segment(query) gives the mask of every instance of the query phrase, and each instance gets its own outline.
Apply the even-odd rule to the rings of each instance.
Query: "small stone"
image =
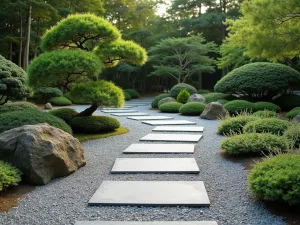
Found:
[[[205,103],[206,102],[206,98],[203,96],[199,94],[194,94],[190,96],[188,100],[188,102],[198,102]]]
[[[51,104],[51,102],[50,104],[49,102],[45,104],[44,109],[45,109],[49,110],[53,108]]]
[[[298,123],[300,123],[300,114],[298,115],[293,119]]]

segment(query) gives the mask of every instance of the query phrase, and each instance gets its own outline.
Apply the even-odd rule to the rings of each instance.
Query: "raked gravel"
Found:
[[[0,225],[73,225],[76,220],[110,220],[133,221],[168,221],[177,220],[181,221],[214,220],[220,225],[281,225],[286,224],[281,217],[270,214],[261,203],[252,198],[247,185],[247,172],[241,164],[232,162],[225,159],[220,155],[220,142],[223,137],[216,134],[217,121],[202,120],[197,117],[188,117],[175,114],[162,114],[154,110],[149,110],[151,105],[135,107],[138,111],[156,115],[172,116],[176,119],[185,119],[197,122],[197,125],[204,126],[204,136],[197,145],[195,154],[183,154],[165,155],[157,154],[123,155],[122,151],[133,143],[137,143],[140,138],[150,133],[154,127],[140,122],[121,117],[115,117],[121,121],[122,125],[131,131],[126,134],[98,140],[93,140],[83,143],[87,165],[68,177],[56,179],[46,185],[38,187],[23,198],[19,200],[19,205],[6,213],[0,213]],[[200,181],[204,181],[211,203],[210,207],[191,208],[187,207],[142,207],[88,206],[87,202],[104,180],[141,180]],[[200,175],[182,174],[136,174],[114,175],[110,174],[110,170],[117,157],[192,157],[196,158],[200,171]],[[76,106],[76,110],[82,110],[87,106]],[[98,110],[95,115],[111,115],[102,113]]]

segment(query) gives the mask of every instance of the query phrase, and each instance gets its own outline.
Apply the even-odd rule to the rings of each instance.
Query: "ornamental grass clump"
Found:
[[[249,122],[244,126],[243,131],[245,133],[270,133],[278,135],[282,135],[284,132],[291,124],[289,121],[282,120],[278,118],[264,118],[266,119],[261,119]]]
[[[292,149],[296,148],[299,149],[300,147],[300,124],[294,124],[292,125],[286,129],[283,136],[288,140],[288,142]]]
[[[253,112],[253,116],[256,116],[262,118],[275,118],[279,117],[279,114],[274,111],[265,110],[262,110],[258,111],[254,113]]]

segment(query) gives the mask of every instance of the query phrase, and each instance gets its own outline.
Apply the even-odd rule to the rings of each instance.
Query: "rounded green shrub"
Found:
[[[182,103],[174,102],[169,102],[165,103],[161,105],[160,106],[159,108],[161,112],[174,113],[179,113],[179,109],[184,105]]]
[[[152,108],[158,108],[158,102],[163,99],[167,97],[170,97],[170,94],[164,93],[166,94],[161,94],[155,97],[151,104]]]
[[[74,109],[68,108],[62,108],[58,109],[50,110],[49,113],[63,120],[67,123],[70,124],[70,122],[74,116],[76,116],[78,114]]]
[[[272,100],[273,97],[283,92],[287,92],[287,91],[296,87],[300,82],[300,73],[288,66],[282,64],[276,63],[260,62],[256,62],[239,67],[233,70],[216,83],[214,89],[216,92],[229,93],[233,93],[238,94],[242,97],[247,96],[247,98],[251,98],[253,100]]]
[[[275,104],[270,102],[255,102],[254,104],[253,102],[254,110],[256,111],[267,110],[276,112],[280,112],[281,108]]]
[[[65,106],[72,105],[72,102],[68,99],[62,96],[60,97],[53,97],[49,99],[49,102],[54,105],[57,106]]]
[[[243,134],[232,136],[227,138],[221,142],[221,148],[227,153],[231,155],[255,154],[259,154],[263,152],[267,152],[266,153],[280,150],[284,150],[287,148],[287,144],[285,139],[283,137],[276,135],[268,133],[249,133],[247,134]]]
[[[225,104],[224,105],[224,106],[228,111],[231,114],[235,114],[247,111],[248,112],[254,111],[253,110],[254,106],[253,103],[250,102],[245,100],[234,100],[229,102]]]
[[[187,102],[190,96],[190,94],[186,89],[182,89],[179,93],[176,100],[177,100],[177,102],[184,104]]]
[[[243,131],[246,133],[270,133],[278,135],[282,135],[285,130],[291,125],[290,122],[276,118],[265,118],[263,119],[256,120],[248,123],[244,126]]]
[[[217,102],[223,105],[227,103],[228,102],[230,101],[223,99],[218,99]]]
[[[26,110],[20,110],[11,112],[1,113],[0,116],[0,133],[15,128],[20,127],[24,125],[33,125],[41,123],[47,123],[52,126],[60,129],[71,134],[73,132],[72,131],[69,125],[67,124],[61,119],[49,113],[36,110],[28,109],[24,109]]]
[[[288,141],[291,147],[294,148],[300,148],[300,124],[293,124],[284,131],[284,136]]]
[[[291,205],[300,205],[300,184],[299,180],[300,168],[300,155],[286,154],[281,154],[267,159],[265,161],[257,163],[250,172],[248,180],[251,192],[258,198],[267,201],[272,201],[285,202]]]
[[[300,115],[300,107],[295,107],[297,108],[294,108],[287,113],[287,117],[290,119],[294,119],[297,115]]]
[[[130,95],[132,99],[137,98],[141,97],[140,96],[140,94],[134,89],[124,89],[124,92],[126,92]]]
[[[199,116],[204,110],[206,106],[205,104],[198,102],[189,102],[180,107],[179,112],[184,115],[197,115]]]
[[[243,127],[248,123],[252,121],[258,120],[259,118],[254,116],[244,115],[238,115],[240,116],[233,117],[229,117],[220,121],[220,122],[217,129],[219,134],[223,134],[226,135],[236,133],[242,133]]]
[[[236,97],[232,95],[229,94],[217,93],[214,92],[214,93],[203,94],[203,95],[206,99],[206,103],[216,102],[220,99],[224,99],[229,101],[234,100],[236,100]]]
[[[69,92],[65,94],[64,93],[64,97],[70,100],[73,104],[84,105],[91,104],[91,100],[89,100],[81,96],[71,96],[71,93]]]
[[[274,99],[273,102],[279,106],[280,106],[282,110],[290,110],[296,107],[299,107],[300,105],[300,95],[294,94],[284,94],[279,97]]]
[[[93,134],[105,132],[110,132],[115,130],[120,127],[120,122],[116,119],[111,117],[103,116],[96,116],[82,117],[76,116],[78,117],[74,117],[71,121],[71,126],[74,131],[74,132],[81,133],[88,133]]]
[[[54,97],[59,97],[63,95],[62,91],[60,89],[51,87],[40,87],[35,90],[34,95],[38,97],[40,99],[45,103],[51,98]]]
[[[30,109],[40,110],[37,106],[29,102],[9,102],[4,105],[0,106],[0,113],[10,112],[15,111],[21,110]]]
[[[130,94],[128,92],[124,91],[123,93],[124,93],[125,100],[128,101],[132,99]]]
[[[206,90],[198,90],[197,93],[200,94],[207,94],[211,92],[207,90]]]
[[[197,89],[192,86],[188,84],[184,83],[180,83],[176,85],[171,88],[170,92],[170,96],[176,99],[181,90],[186,89],[190,94],[191,95],[197,93]]]
[[[21,171],[16,168],[12,165],[6,162],[2,161],[0,161],[0,193],[9,187],[18,185],[18,184],[21,180]]]
[[[274,118],[279,117],[279,114],[274,111],[264,110],[259,110],[261,111],[257,111],[253,113],[253,116],[256,116],[262,118]]]

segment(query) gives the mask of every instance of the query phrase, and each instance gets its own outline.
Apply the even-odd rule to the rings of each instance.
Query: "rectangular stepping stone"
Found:
[[[177,120],[163,121],[159,121],[151,120],[149,121],[142,121],[142,123],[155,126],[156,125],[193,125],[197,123],[195,122],[184,120]]]
[[[100,110],[130,110],[131,107],[127,107],[117,108],[110,107],[112,108],[109,107],[107,108],[100,108]]]
[[[164,116],[146,116],[148,117],[142,116],[136,116],[134,117],[128,117],[128,119],[137,120],[166,120],[173,119],[172,117]]]
[[[145,113],[111,113],[111,115],[118,116],[149,116],[149,114]]]
[[[194,158],[117,158],[112,168],[111,173],[198,173],[200,172],[197,164]]]
[[[163,154],[168,153],[172,153],[170,154],[177,153],[194,153],[195,147],[195,145],[193,144],[131,144],[128,148],[123,151],[123,153],[132,154],[136,154],[145,153],[143,154],[159,153]]]
[[[76,220],[75,225],[218,225],[217,222],[213,221],[77,221]]]
[[[136,110],[101,110],[102,112],[107,113],[126,113],[139,112]]]
[[[152,131],[167,132],[203,132],[204,128],[205,127],[195,126],[157,126],[159,127],[155,127]]]
[[[180,142],[197,142],[201,139],[202,135],[198,134],[197,135],[195,134],[155,134],[151,133],[141,138],[140,141],[163,141]]]
[[[90,205],[120,205],[143,206],[209,206],[210,202],[204,185],[203,181],[103,181],[102,183],[88,203]]]

